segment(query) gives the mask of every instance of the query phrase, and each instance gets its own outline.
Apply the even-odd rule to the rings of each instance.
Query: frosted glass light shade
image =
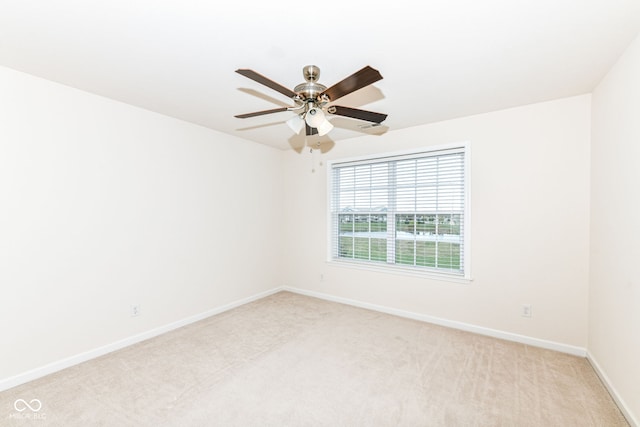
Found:
[[[305,122],[302,119],[299,115],[295,115],[285,122],[296,134],[299,134],[303,127]]]
[[[323,111],[320,109],[316,107],[309,109],[305,117],[306,123],[311,127],[317,128],[321,124],[326,120]]]
[[[323,122],[320,125],[316,126],[316,127],[318,131],[318,135],[321,136],[325,135],[330,132],[333,128],[334,126],[325,118]]]
[[[326,118],[323,111],[321,109],[314,107],[308,111],[305,117],[305,121],[309,126],[318,129],[318,135],[322,136],[325,135],[333,129],[333,126]]]

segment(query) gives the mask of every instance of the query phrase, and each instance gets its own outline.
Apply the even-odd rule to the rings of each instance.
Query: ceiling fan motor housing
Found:
[[[303,68],[303,74],[305,82],[298,85],[294,88],[294,92],[296,92],[299,98],[298,103],[301,104],[307,104],[311,103],[316,104],[322,103],[323,106],[328,100],[318,98],[327,88],[324,85],[317,83],[320,75],[320,68],[314,65],[308,65]]]

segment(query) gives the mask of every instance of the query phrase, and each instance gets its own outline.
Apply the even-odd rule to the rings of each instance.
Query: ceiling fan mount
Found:
[[[288,111],[296,112],[296,115],[287,121],[288,126],[298,134],[304,126],[308,135],[325,135],[334,127],[325,116],[325,111],[330,114],[343,116],[367,121],[379,125],[388,115],[379,113],[347,107],[327,105],[341,97],[374,83],[382,78],[381,73],[369,66],[365,67],[328,88],[318,82],[320,71],[319,67],[312,65],[308,65],[303,68],[303,75],[305,82],[295,86],[293,91],[281,85],[250,69],[239,69],[235,71],[292,99],[295,105],[291,107],[284,107],[251,113],[236,115],[237,118],[245,118],[274,113]]]

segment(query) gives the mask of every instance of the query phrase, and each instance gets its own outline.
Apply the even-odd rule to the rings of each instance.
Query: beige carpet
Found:
[[[4,392],[0,394],[0,426],[10,426],[404,426],[628,426],[586,359],[289,293],[282,292],[150,340]],[[42,407],[31,419],[22,401],[17,403],[22,413],[13,408],[17,399],[41,401]]]

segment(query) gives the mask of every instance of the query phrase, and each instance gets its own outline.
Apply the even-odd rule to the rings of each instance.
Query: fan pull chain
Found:
[[[310,152],[312,156],[311,159],[312,165],[311,172],[314,173],[316,172],[315,166],[316,164],[321,167],[323,163],[322,162],[321,160],[317,162],[317,156],[316,152],[320,151],[320,144],[318,141],[316,150],[315,151],[313,147],[310,147]]]
[[[311,165],[312,163],[311,172],[314,173],[315,173],[315,161],[316,155],[312,147],[310,147],[311,159]]]

